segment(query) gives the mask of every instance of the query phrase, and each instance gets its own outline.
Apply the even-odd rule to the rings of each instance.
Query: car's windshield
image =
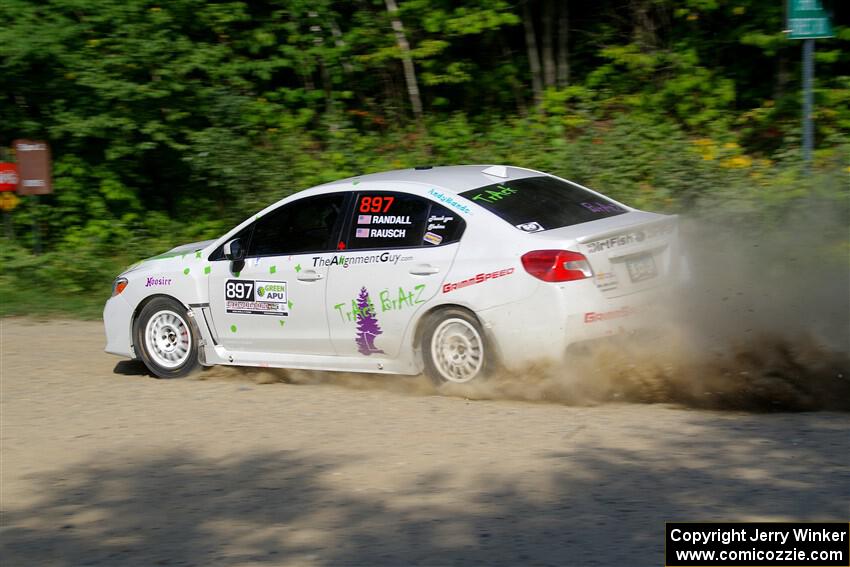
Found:
[[[626,209],[603,197],[574,184],[547,176],[532,177],[508,181],[467,191],[460,194],[494,213],[519,229],[528,232],[535,232],[563,227],[600,219],[625,213]]]

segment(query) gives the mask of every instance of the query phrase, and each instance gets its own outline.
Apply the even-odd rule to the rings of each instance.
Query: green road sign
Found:
[[[823,10],[820,0],[788,0],[787,21],[787,29],[790,39],[812,39],[834,37],[827,13]]]

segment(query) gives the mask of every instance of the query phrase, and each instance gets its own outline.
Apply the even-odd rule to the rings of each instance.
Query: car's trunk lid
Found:
[[[530,235],[536,240],[545,241],[545,246],[562,248],[582,253],[587,259],[593,270],[595,284],[604,295],[611,298],[642,291],[668,282],[674,273],[677,260],[678,217],[633,211],[617,216]]]

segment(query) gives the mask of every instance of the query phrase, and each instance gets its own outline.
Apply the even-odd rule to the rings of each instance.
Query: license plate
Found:
[[[645,254],[626,261],[627,267],[631,281],[635,283],[647,280],[654,278],[658,275],[656,265],[652,254]]]

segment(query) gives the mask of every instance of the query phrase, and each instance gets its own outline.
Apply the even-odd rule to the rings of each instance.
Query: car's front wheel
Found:
[[[177,378],[185,376],[192,372],[198,365],[198,341],[185,307],[174,299],[162,297],[152,300],[143,307],[134,323],[134,342],[140,357],[151,372],[159,378]]]
[[[422,350],[426,373],[437,383],[466,383],[483,378],[488,374],[490,353],[484,335],[476,318],[466,311],[459,309],[445,309],[432,316],[426,323],[422,337]]]

